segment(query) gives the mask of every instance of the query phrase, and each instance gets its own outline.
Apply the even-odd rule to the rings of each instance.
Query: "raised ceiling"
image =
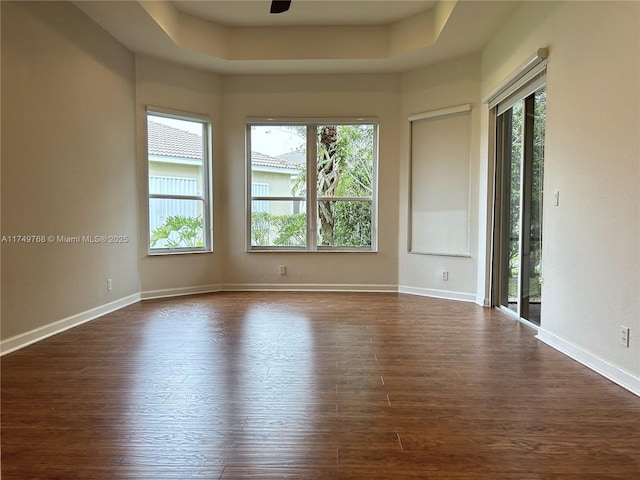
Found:
[[[434,8],[437,2],[430,0],[363,1],[341,0],[293,0],[290,10],[283,14],[269,15],[269,1],[244,0],[226,1],[186,1],[172,1],[173,6],[180,11],[226,26],[258,27],[279,26],[377,25],[388,25]]]
[[[293,0],[289,12],[278,14],[269,14],[270,0],[200,1],[159,1],[75,1],[76,5],[132,51],[194,67],[225,74],[334,73],[400,72],[480,51],[504,21],[513,13],[519,2],[513,1],[349,0]]]

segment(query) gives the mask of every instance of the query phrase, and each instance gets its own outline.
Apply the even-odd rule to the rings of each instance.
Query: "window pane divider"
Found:
[[[313,186],[314,190],[317,189],[317,125],[307,125],[307,180],[307,191],[310,191],[308,187]],[[306,204],[307,220],[307,234],[308,250],[317,252],[318,246],[316,231],[317,233],[317,200],[316,195],[310,195]],[[310,158],[315,160],[312,162],[309,161]]]
[[[253,201],[299,201],[301,202],[306,201],[306,198],[297,196],[298,197],[282,196],[252,196],[251,199]]]
[[[149,194],[149,199],[159,199],[182,200],[192,200],[203,201],[206,199],[202,196],[183,195],[167,194]]]
[[[307,201],[306,197],[300,197],[298,196],[294,197],[284,196],[251,196],[251,201]],[[327,196],[323,197],[317,197],[317,201],[360,201],[364,202],[368,201],[372,201],[372,197],[357,197],[335,196]],[[158,198],[169,198],[164,196],[158,196]],[[182,198],[188,198],[186,197],[179,197]]]
[[[359,201],[363,202],[372,201],[372,197],[350,197],[330,196],[327,196],[323,197],[317,197],[317,201],[351,201],[356,202],[354,201]]]

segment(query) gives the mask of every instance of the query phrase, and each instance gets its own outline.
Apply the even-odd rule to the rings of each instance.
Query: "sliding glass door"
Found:
[[[497,125],[497,144],[498,196],[496,200],[498,224],[495,241],[497,260],[494,288],[498,295],[498,305],[524,319],[539,325],[542,299],[541,289],[542,269],[542,225],[544,142],[546,107],[546,88],[543,86],[534,92],[498,110]]]

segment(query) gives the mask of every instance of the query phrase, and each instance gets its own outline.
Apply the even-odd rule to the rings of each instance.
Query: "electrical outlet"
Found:
[[[629,346],[629,328],[621,325],[620,330],[620,343],[622,347],[628,348]]]
[[[446,270],[445,269],[442,273],[442,280],[444,281],[448,281],[449,279],[449,272]]]
[[[279,274],[282,275],[286,275],[287,271],[287,267],[284,265],[280,265],[279,268]]]
[[[108,291],[112,291],[113,287],[112,279],[110,278],[108,279],[107,280],[107,289]]]

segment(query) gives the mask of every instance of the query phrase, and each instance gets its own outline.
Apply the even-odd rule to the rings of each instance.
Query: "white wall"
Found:
[[[224,78],[223,97],[224,127],[223,146],[225,165],[218,173],[224,177],[225,190],[221,209],[223,216],[222,232],[225,236],[222,244],[226,255],[225,282],[230,288],[254,285],[338,287],[349,284],[352,288],[394,288],[397,283],[398,140],[399,84],[397,75],[324,75],[311,76],[275,75],[271,76],[230,76]],[[249,117],[377,117],[380,123],[379,154],[379,232],[377,253],[291,253],[245,252],[245,120]],[[278,266],[283,264],[288,267],[286,276],[279,276]]]
[[[402,81],[401,114],[400,123],[402,130],[400,145],[400,162],[399,249],[399,282],[400,290],[405,292],[471,301],[476,301],[478,216],[477,202],[478,194],[478,163],[480,143],[479,137],[480,113],[480,56],[468,56],[403,74]],[[407,240],[409,208],[409,135],[410,127],[408,115],[442,109],[469,103],[472,105],[471,119],[470,162],[469,170],[470,184],[468,192],[459,192],[470,196],[470,257],[437,256],[407,253]],[[442,270],[449,271],[449,281],[442,281]],[[453,196],[457,195],[455,190],[449,193]]]
[[[86,236],[105,235],[128,236],[127,243],[59,243],[54,240],[44,244],[2,243],[2,340],[18,337],[17,343],[48,332],[41,330],[56,322],[62,327],[87,318],[95,311],[136,295],[139,290],[137,259],[137,210],[130,207],[137,202],[136,185],[134,125],[134,56],[69,3],[2,2],[2,235]],[[107,278],[113,279],[113,291],[107,291]]]
[[[220,108],[221,94],[221,80],[217,75],[161,61],[142,55],[136,55],[136,101],[138,156],[138,202],[140,213],[139,227],[141,234],[139,239],[141,290],[143,296],[152,296],[204,290],[218,289],[222,280],[224,259],[222,221],[224,210],[220,203],[225,182],[220,172],[223,168],[222,149],[222,116]],[[212,118],[213,144],[212,162],[214,219],[213,253],[202,253],[171,255],[148,255],[148,221],[146,135],[146,105],[190,113],[206,115]]]
[[[482,57],[482,92],[489,92],[540,47],[549,46],[547,78],[547,121],[545,159],[545,181],[542,326],[540,337],[602,371],[616,371],[640,392],[640,223],[640,77],[639,73],[640,43],[640,5],[636,2],[571,2],[563,3],[525,2],[484,51]],[[626,349],[619,345],[620,324],[631,328],[631,347]],[[549,200],[554,190],[560,191],[560,205],[554,208]]]

